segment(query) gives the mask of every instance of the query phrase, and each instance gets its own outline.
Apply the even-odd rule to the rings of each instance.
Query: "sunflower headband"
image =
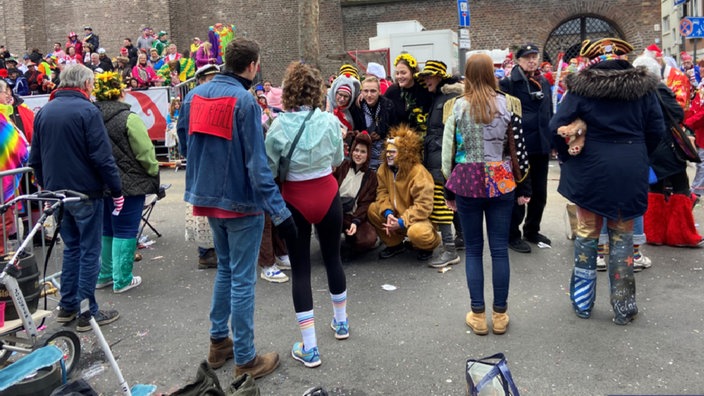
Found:
[[[93,94],[98,101],[117,100],[121,95],[123,90],[126,86],[117,72],[104,72],[96,75],[95,78]]]
[[[402,53],[395,58],[394,65],[395,67],[402,60],[403,60],[408,64],[410,68],[415,69],[417,66],[417,62],[415,58],[411,55],[407,53]]]

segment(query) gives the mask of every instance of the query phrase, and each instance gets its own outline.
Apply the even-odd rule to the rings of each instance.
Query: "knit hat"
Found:
[[[339,86],[336,92],[337,93],[342,92],[347,93],[347,94],[350,98],[352,95],[352,91],[349,86],[345,85],[340,85],[342,86]]]
[[[373,62],[368,62],[367,67],[366,74],[375,76],[381,79],[385,79],[386,77],[386,70],[381,64]]]
[[[451,77],[447,73],[447,67],[445,63],[441,61],[435,60],[428,60],[425,65],[425,66],[421,72],[416,73],[416,77],[435,76],[439,76],[442,78],[447,78]]]
[[[159,38],[161,38],[163,36],[169,34],[165,31],[160,31],[157,36]]]
[[[680,54],[681,60],[682,62],[689,61],[693,61],[693,57],[689,54],[687,52],[683,52]]]
[[[662,51],[656,44],[652,44],[646,48],[646,50],[651,52],[655,57],[662,57]]]
[[[349,77],[353,77],[359,80],[360,78],[359,73],[357,69],[354,65],[348,64],[344,64],[340,67],[338,75],[345,75]]]
[[[93,94],[98,101],[117,100],[126,86],[122,81],[120,75],[116,72],[104,72],[96,74],[95,78]]]

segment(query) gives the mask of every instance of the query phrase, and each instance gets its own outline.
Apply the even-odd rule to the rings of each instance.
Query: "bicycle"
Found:
[[[70,190],[49,191],[45,190],[33,194],[21,195],[0,206],[0,215],[4,213],[12,206],[21,202],[36,201],[44,204],[44,209],[41,216],[5,265],[0,276],[0,284],[4,286],[11,298],[19,319],[6,321],[0,329],[0,364],[4,363],[14,353],[30,354],[34,351],[46,345],[55,345],[61,350],[67,376],[71,374],[78,365],[81,353],[80,339],[73,330],[60,329],[48,334],[39,334],[37,322],[43,323],[45,319],[51,315],[52,311],[36,309],[33,314],[25,299],[24,294],[18,283],[18,276],[21,270],[20,263],[23,258],[27,256],[25,249],[33,243],[33,237],[40,229],[49,216],[57,214],[57,227],[59,227],[65,203],[82,201],[88,199],[86,195]],[[53,242],[47,250],[45,261],[51,255]]]

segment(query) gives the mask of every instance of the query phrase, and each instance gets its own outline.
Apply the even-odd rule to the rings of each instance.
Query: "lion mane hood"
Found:
[[[397,148],[397,153],[396,163],[399,169],[399,173],[407,173],[415,165],[421,163],[422,138],[412,129],[407,124],[401,124],[391,129],[389,133],[390,138],[386,140],[384,149],[381,155],[382,162],[381,166],[386,167],[387,165],[385,160],[386,156],[386,145],[392,138],[394,144]]]

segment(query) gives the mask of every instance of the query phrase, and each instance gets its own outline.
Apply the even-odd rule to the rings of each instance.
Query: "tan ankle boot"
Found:
[[[224,340],[217,343],[211,342],[210,348],[207,360],[212,369],[217,369],[223,366],[228,359],[234,358],[233,343],[232,339],[228,337]]]
[[[509,323],[509,317],[507,313],[502,313],[492,312],[492,329],[494,334],[504,334],[507,330]]]
[[[246,373],[250,375],[255,379],[258,379],[267,375],[274,371],[278,366],[280,362],[278,353],[273,352],[261,355],[257,354],[253,360],[245,364],[236,366],[234,376],[237,377]]]
[[[470,311],[466,316],[466,323],[472,330],[475,334],[480,335],[484,335],[488,334],[488,327],[485,312],[477,313]]]

